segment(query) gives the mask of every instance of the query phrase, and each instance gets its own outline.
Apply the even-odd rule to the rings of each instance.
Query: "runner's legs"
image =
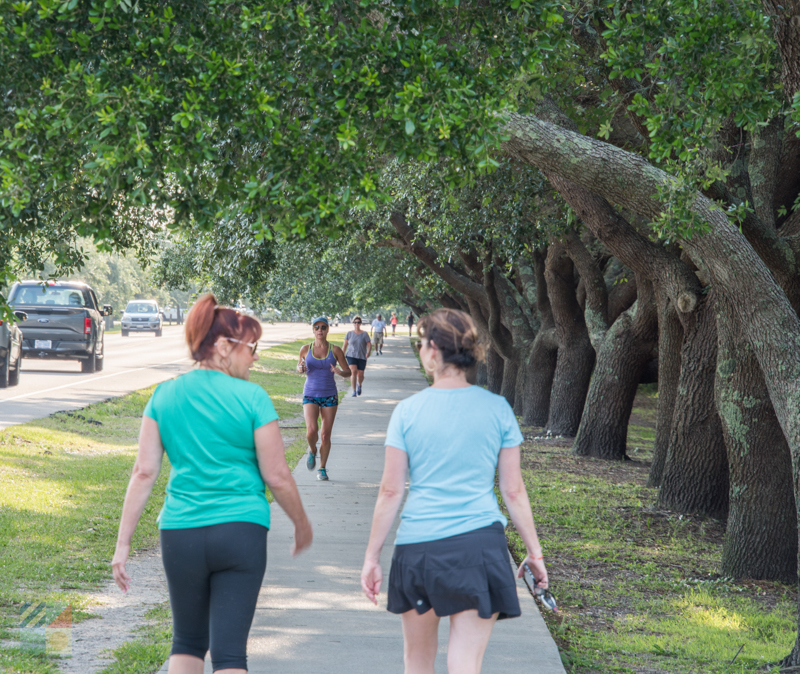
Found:
[[[331,444],[331,437],[332,429],[338,406],[317,408],[322,419],[320,453],[320,467],[325,469],[328,456],[330,452]]]
[[[307,403],[303,405],[303,410],[305,421],[307,428],[307,439],[308,445],[312,453],[316,455],[317,451],[317,443],[319,439],[319,433],[318,420],[320,408],[317,404]]]
[[[357,376],[358,370],[357,365],[351,363],[350,367],[351,375],[351,382],[352,390],[355,391],[357,387]]]

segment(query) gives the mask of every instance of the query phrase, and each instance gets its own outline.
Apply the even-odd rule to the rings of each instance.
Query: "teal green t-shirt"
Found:
[[[258,465],[253,433],[256,429],[277,419],[278,415],[267,393],[258,385],[212,370],[198,369],[158,385],[143,413],[158,423],[162,443],[172,466],[163,507],[158,519],[160,529],[194,528],[229,522],[250,522],[270,527],[270,510]]]

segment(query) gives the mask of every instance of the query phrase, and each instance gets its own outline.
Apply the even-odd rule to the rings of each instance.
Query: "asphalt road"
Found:
[[[19,385],[0,390],[0,428],[47,416],[59,411],[71,410],[157,384],[191,369],[192,365],[184,339],[183,327],[164,325],[163,337],[157,338],[151,333],[132,334],[124,339],[119,333],[105,335],[105,363],[103,371],[93,374],[81,374],[78,361],[61,361],[24,359]],[[310,326],[299,323],[263,324],[263,333],[260,343],[263,348],[301,338],[313,338]]]

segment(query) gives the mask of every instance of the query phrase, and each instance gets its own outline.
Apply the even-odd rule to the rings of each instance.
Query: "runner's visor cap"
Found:
[[[323,316],[319,316],[319,317],[313,319],[311,323],[313,328],[317,323],[322,322],[327,326],[329,326],[329,322],[327,317]]]

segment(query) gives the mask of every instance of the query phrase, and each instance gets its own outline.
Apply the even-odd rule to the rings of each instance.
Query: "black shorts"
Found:
[[[422,614],[433,608],[437,616],[448,616],[468,610],[477,609],[480,618],[488,619],[498,612],[498,619],[512,618],[521,615],[515,579],[511,566],[503,525],[497,522],[486,527],[454,536],[429,542],[400,545],[395,546],[390,572],[387,609],[392,613],[401,614],[413,609]]]
[[[364,371],[366,367],[367,363],[367,358],[358,358],[346,356],[346,360],[348,364],[357,366],[357,370]]]
[[[173,622],[173,638],[171,654],[191,655],[203,659],[210,647],[213,670],[229,668],[247,669],[247,641],[266,567],[267,527],[249,522],[229,522],[213,525],[183,529],[164,529],[160,531],[162,558],[168,585]]]

